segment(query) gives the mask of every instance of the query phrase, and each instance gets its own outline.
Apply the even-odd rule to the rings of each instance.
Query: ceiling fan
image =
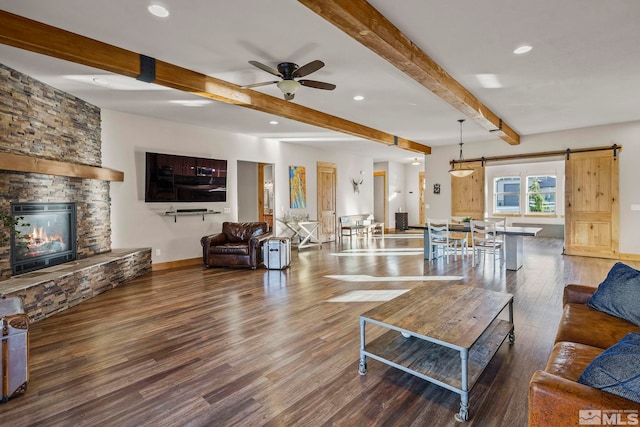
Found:
[[[325,64],[319,60],[315,60],[300,67],[296,64],[291,62],[282,62],[277,65],[277,70],[271,67],[256,61],[249,61],[250,64],[262,70],[281,78],[282,80],[263,82],[244,86],[241,88],[251,88],[273,84],[277,84],[278,88],[283,92],[285,101],[294,99],[295,93],[301,85],[313,88],[327,90],[334,90],[336,85],[324,82],[304,79],[296,80],[294,79],[306,76],[322,68]]]

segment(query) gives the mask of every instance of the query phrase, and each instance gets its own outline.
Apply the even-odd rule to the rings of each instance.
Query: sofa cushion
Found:
[[[577,381],[584,370],[596,357],[603,353],[604,349],[577,343],[569,342],[558,342],[555,345],[548,359],[545,371],[549,373],[566,379],[572,381]]]
[[[268,229],[268,226],[266,222],[245,222],[241,223],[229,222],[223,222],[222,230],[228,242],[247,242],[252,238],[267,233]]]
[[[595,309],[626,320],[640,327],[640,271],[637,270],[623,263],[619,262],[612,267],[604,281],[600,285],[587,304]]]
[[[579,378],[578,382],[628,399],[640,404],[640,333],[629,333],[624,338],[597,357],[589,364]]]
[[[227,243],[223,245],[219,245],[210,247],[209,252],[212,254],[216,254],[239,255],[244,256],[249,255],[249,246],[247,243],[237,242],[232,243]]]
[[[627,321],[594,309],[584,304],[579,304],[569,303],[564,306],[557,332],[555,342],[567,341],[568,342],[575,342],[605,349],[613,345],[621,339],[629,332],[640,332],[640,328]]]

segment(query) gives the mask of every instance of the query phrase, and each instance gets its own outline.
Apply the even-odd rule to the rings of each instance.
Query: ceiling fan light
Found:
[[[301,85],[297,81],[293,80],[285,79],[277,83],[278,88],[285,94],[290,95],[291,95],[295,94],[298,89]]]

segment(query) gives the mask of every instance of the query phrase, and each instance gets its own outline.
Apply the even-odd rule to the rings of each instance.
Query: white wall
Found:
[[[152,262],[157,263],[201,257],[200,237],[220,231],[222,221],[238,221],[238,161],[273,163],[275,191],[274,215],[280,219],[285,212],[303,215],[307,213],[314,220],[317,216],[317,186],[316,165],[318,161],[335,163],[337,168],[337,215],[373,212],[373,159],[363,156],[351,156],[329,151],[221,131],[109,110],[102,110],[102,144],[103,166],[124,172],[124,182],[113,182],[110,187],[112,232],[112,248],[152,247]],[[144,203],[145,151],[161,152],[224,159],[228,161],[227,201],[215,203]],[[292,165],[306,167],[307,189],[307,208],[293,210],[289,208],[289,185],[288,168]],[[203,207],[223,211],[226,207],[228,213],[206,216],[204,222],[200,216],[179,217],[175,223],[173,218],[160,215],[171,208]],[[354,193],[350,181],[351,177],[359,177],[362,170],[364,179],[359,193]],[[283,225],[276,223],[276,233],[282,233]]]
[[[484,156],[489,156],[561,150],[617,144],[624,147],[619,154],[620,184],[619,194],[620,198],[620,252],[624,254],[640,254],[640,241],[637,237],[640,233],[640,211],[631,211],[631,205],[640,205],[640,193],[636,188],[640,180],[640,121],[555,132],[521,137],[521,145],[511,146],[499,139],[483,143],[464,143],[464,158],[478,158]],[[431,155],[426,157],[426,178],[428,191],[436,182],[441,184],[441,195],[434,195],[431,190],[426,192],[427,216],[438,217],[446,217],[451,215],[451,178],[447,172],[449,168],[449,161],[458,157],[458,146],[453,145],[444,147],[433,147]]]

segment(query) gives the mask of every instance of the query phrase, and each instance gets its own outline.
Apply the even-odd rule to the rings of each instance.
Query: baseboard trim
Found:
[[[158,271],[181,267],[192,266],[200,264],[203,262],[201,257],[196,258],[182,260],[172,261],[161,263],[152,263],[152,271]]]
[[[620,260],[631,261],[640,261],[640,254],[621,254],[623,253],[619,254],[619,258]]]

